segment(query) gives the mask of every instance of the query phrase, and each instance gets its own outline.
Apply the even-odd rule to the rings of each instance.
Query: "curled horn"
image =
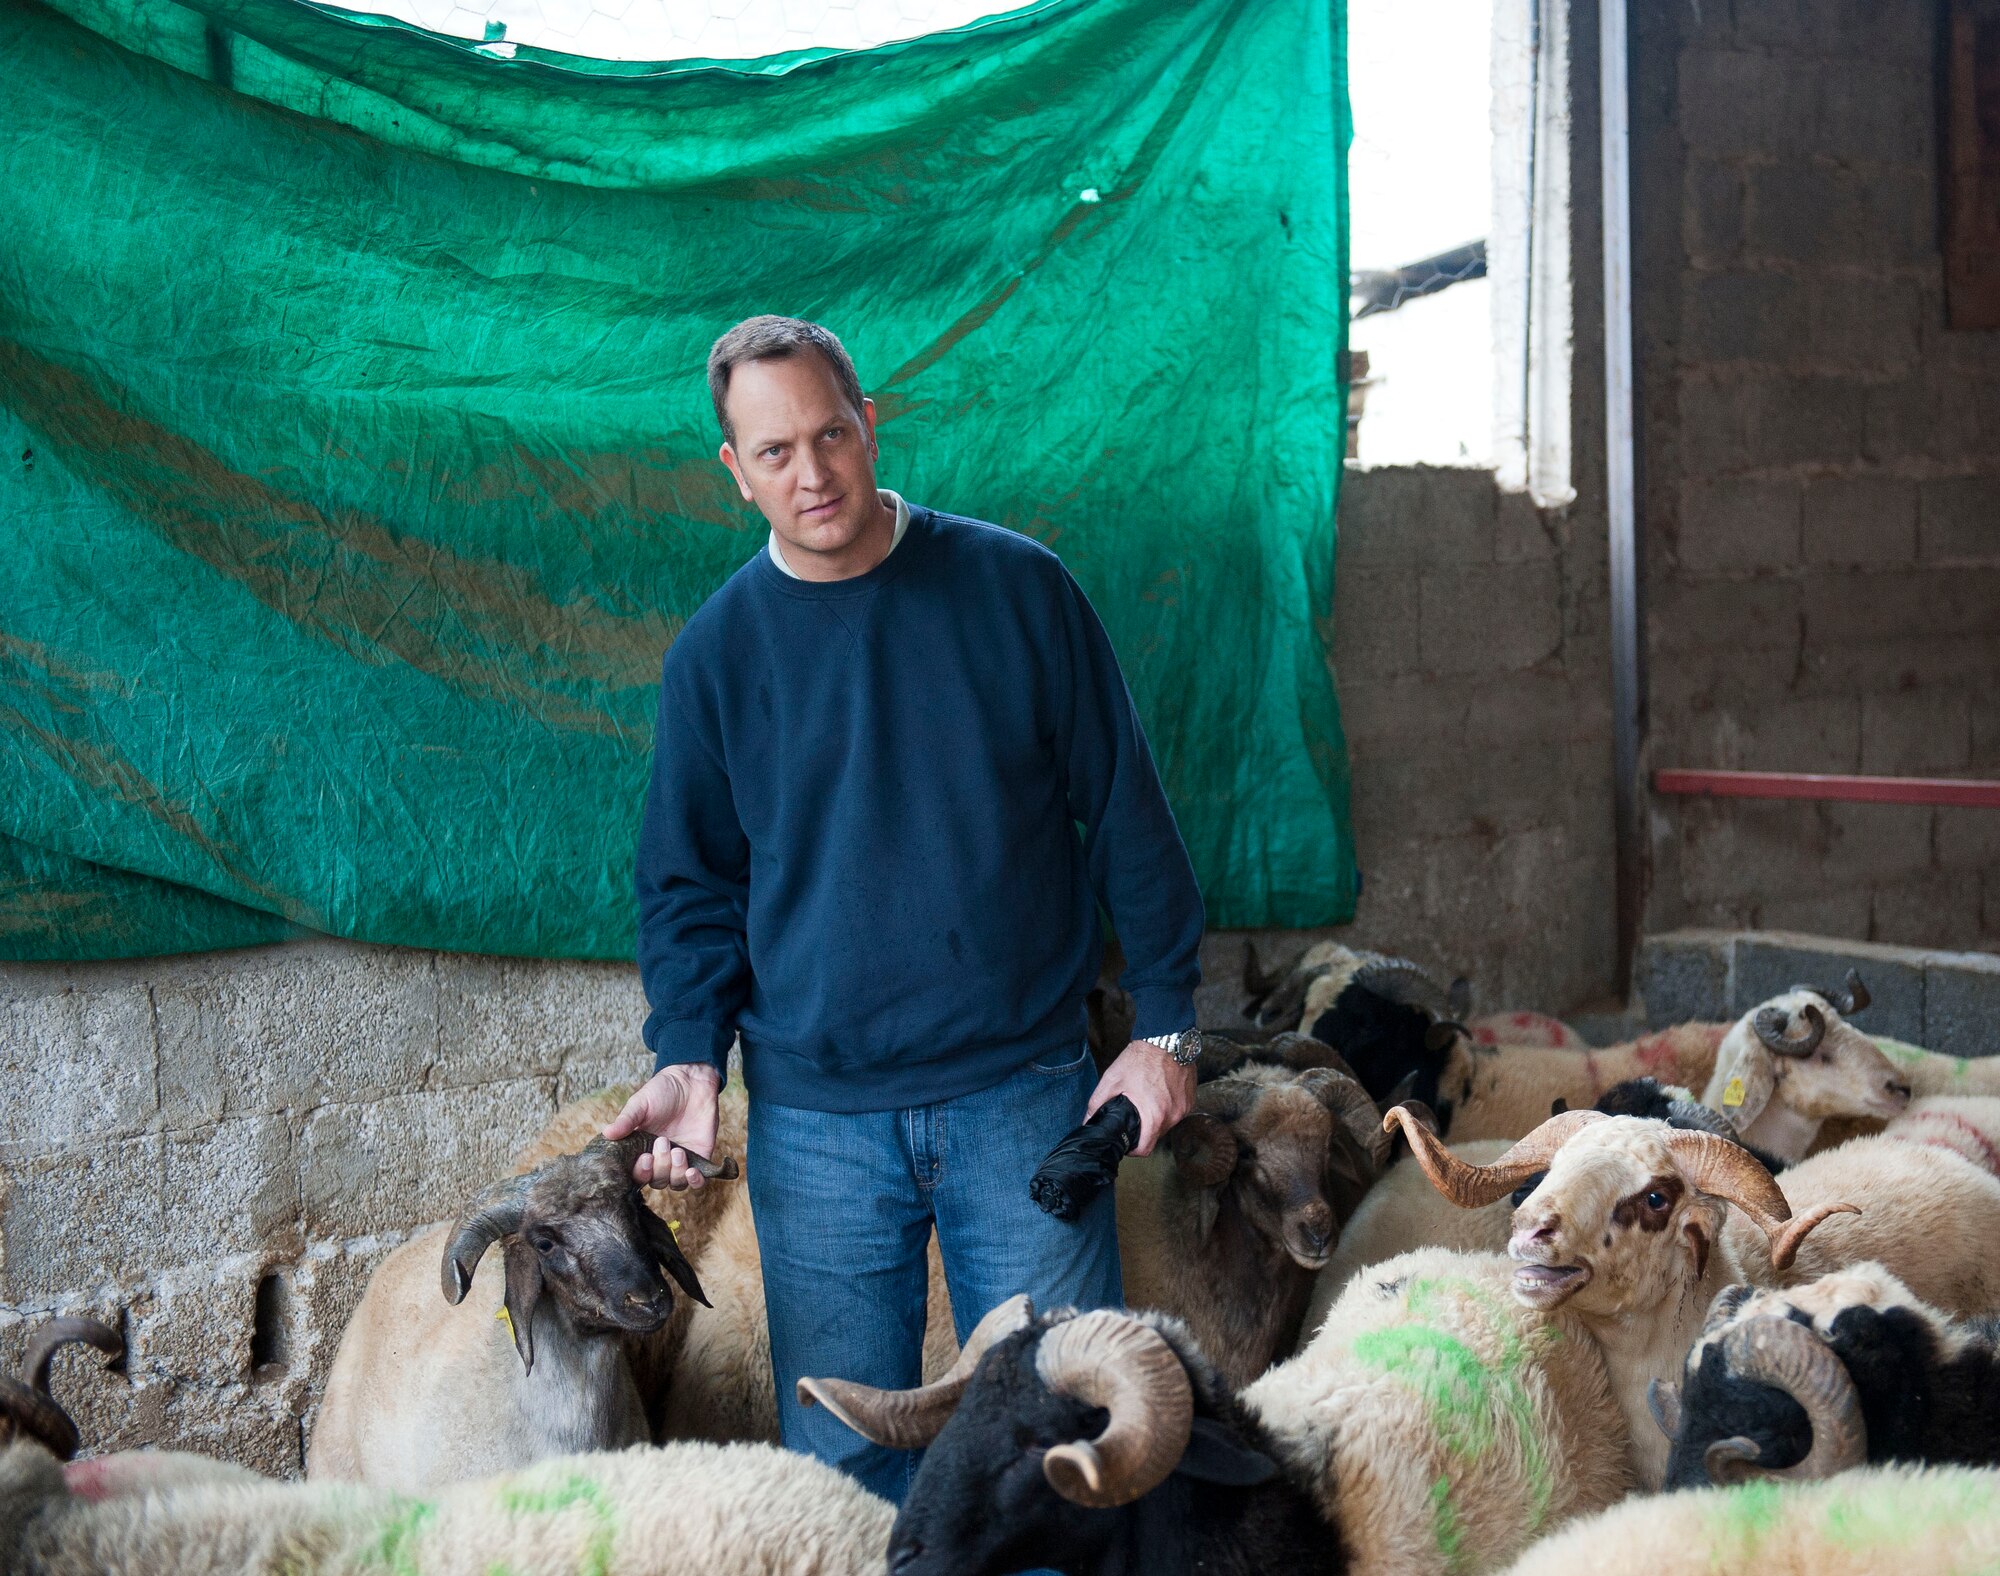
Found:
[[[1448,1018],[1452,1015],[1453,995],[1422,967],[1406,959],[1376,956],[1365,959],[1353,972],[1351,981],[1392,1002],[1420,1008],[1439,1018]]]
[[[1547,1119],[1488,1166],[1471,1164],[1458,1157],[1404,1104],[1392,1108],[1384,1118],[1384,1130],[1402,1130],[1418,1163],[1437,1190],[1460,1207],[1476,1209],[1510,1193],[1530,1177],[1546,1170],[1557,1151],[1583,1127],[1608,1118],[1595,1110],[1569,1111]]]
[[[850,1428],[877,1444],[898,1449],[920,1449],[933,1441],[949,1419],[984,1354],[999,1341],[1033,1323],[1033,1305],[1027,1294],[1019,1294],[990,1311],[973,1330],[950,1373],[931,1383],[911,1389],[883,1389],[838,1378],[800,1378],[796,1393],[802,1406],[821,1405]]]
[[[1654,1378],[1648,1383],[1647,1396],[1648,1409],[1662,1432],[1670,1441],[1677,1440],[1680,1432],[1682,1412],[1680,1387],[1675,1381]]]
[[[75,1423],[49,1393],[50,1371],[55,1353],[64,1345],[79,1342],[90,1345],[116,1359],[125,1349],[120,1335],[95,1319],[66,1316],[44,1322],[28,1340],[21,1380],[0,1375],[0,1443],[23,1435],[42,1444],[60,1460],[73,1459],[81,1440]]]
[[[1726,1487],[1756,1478],[1818,1479],[1862,1465],[1868,1456],[1866,1427],[1856,1387],[1838,1356],[1811,1330],[1789,1318],[1753,1318],[1729,1330],[1722,1340],[1725,1363],[1733,1375],[1785,1392],[1805,1410],[1813,1440],[1806,1458],[1790,1467],[1771,1469],[1758,1464],[1761,1451],[1755,1442],[1741,1435],[1712,1442],[1704,1454],[1710,1480]]]
[[[442,1291],[448,1303],[460,1304],[469,1289],[479,1261],[494,1242],[519,1230],[527,1195],[536,1177],[532,1173],[495,1182],[468,1206],[454,1230],[441,1262]]]
[[[1050,1447],[1043,1459],[1043,1472],[1050,1485],[1067,1500],[1093,1509],[1129,1505],[1163,1482],[1179,1462],[1191,1437],[1193,1406],[1190,1381],[1181,1360],[1159,1331],[1126,1315],[1101,1309],[1057,1325],[1044,1335],[1036,1355],[1037,1373],[1052,1393],[1072,1397],[1110,1413],[1104,1430],[1095,1438]]]
[[[1788,1201],[1766,1168],[1741,1145],[1708,1133],[1676,1129],[1666,1133],[1667,1145],[1692,1186],[1698,1191],[1722,1199],[1741,1210],[1769,1239],[1773,1269],[1789,1269],[1804,1238],[1827,1218],[1838,1213],[1860,1214],[1859,1207],[1846,1203],[1819,1206],[1794,1219]]]
[[[1845,989],[1839,992],[1827,991],[1816,991],[1844,1018],[1866,1009],[1872,1001],[1872,997],[1855,969],[1849,968],[1845,976]]]
[[[646,1133],[636,1133],[619,1140],[594,1139],[584,1152],[601,1146],[618,1156],[625,1171],[629,1173],[639,1156],[653,1148],[654,1136]],[[733,1156],[717,1161],[683,1144],[673,1144],[686,1156],[688,1166],[708,1180],[735,1180],[739,1175],[739,1168]]]
[[[1809,1056],[1822,1042],[1827,1029],[1826,1017],[1815,1005],[1808,1003],[1801,1007],[1799,1014],[1810,1024],[1810,1032],[1803,1038],[1791,1039],[1786,1032],[1791,1017],[1783,1007],[1769,1006],[1758,1009],[1752,1018],[1752,1029],[1759,1041],[1776,1055],[1794,1058]]]

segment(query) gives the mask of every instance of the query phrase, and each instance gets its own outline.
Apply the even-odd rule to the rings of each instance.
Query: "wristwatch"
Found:
[[[1164,1050],[1177,1065],[1190,1066],[1197,1062],[1202,1048],[1201,1033],[1197,1027],[1181,1032],[1140,1037],[1145,1042]]]

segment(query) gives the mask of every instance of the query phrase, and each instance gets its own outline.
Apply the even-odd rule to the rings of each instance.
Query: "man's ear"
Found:
[[[871,459],[879,459],[879,446],[877,432],[877,415],[874,401],[864,395],[862,402],[862,412],[865,430],[868,437]]]
[[[1278,1474],[1277,1465],[1270,1457],[1246,1444],[1209,1418],[1195,1418],[1188,1445],[1176,1470],[1181,1475],[1201,1481],[1236,1487],[1246,1487],[1266,1482]]]
[[[505,1297],[503,1308],[525,1374],[532,1374],[534,1355],[532,1326],[534,1314],[543,1289],[543,1279],[538,1255],[524,1239],[516,1235],[507,1240],[504,1251],[505,1271]]]
[[[741,496],[745,502],[754,502],[753,495],[744,480],[737,456],[731,443],[724,441],[718,452],[718,457],[729,471],[737,485]]]

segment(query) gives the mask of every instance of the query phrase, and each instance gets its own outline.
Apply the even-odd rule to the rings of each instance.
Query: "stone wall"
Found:
[[[1650,683],[1649,765],[1928,775],[1993,773],[2000,761],[2000,335],[1946,329],[1938,225],[1938,18],[1932,0],[1716,0],[1700,5],[1634,6],[1635,199]],[[1653,799],[1649,926],[1783,927],[1918,946],[1976,947],[2000,939],[2000,814],[1970,810]]]
[[[130,1349],[123,1375],[98,1373],[91,1353],[63,1356],[57,1385],[93,1447],[177,1444],[281,1474],[301,1471],[305,1434],[341,1329],[374,1265],[414,1230],[454,1214],[470,1192],[497,1174],[563,1099],[643,1075],[649,1063],[636,1037],[644,1009],[634,970],[620,966],[475,958],[317,941],[259,950],[125,964],[0,966],[0,1260],[0,1367],[17,1364],[26,1329],[50,1311],[92,1312],[124,1327]]]

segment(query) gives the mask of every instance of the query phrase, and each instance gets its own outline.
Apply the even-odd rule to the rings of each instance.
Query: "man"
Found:
[[[691,617],[665,658],[654,767],[637,854],[640,968],[651,1009],[644,1035],[659,1068],[606,1131],[657,1135],[634,1175],[672,1188],[701,1186],[684,1151],[712,1153],[728,1049],[740,1031],[749,1104],[748,1183],[760,1248],[783,1440],[835,1464],[892,1501],[901,1501],[916,1458],[876,1447],[794,1397],[801,1375],[833,1375],[893,1388],[919,1382],[928,1242],[935,1225],[960,1338],[994,1305],[1024,1290],[1040,1305],[1115,1306],[1122,1296],[1110,1194],[1072,1225],[1038,1212],[1027,1185],[1043,1154],[1100,1103],[1122,1092],[1140,1112],[1142,1154],[1192,1106],[1201,899],[1113,652],[1083,593],[1055,556],[1025,536],[913,505],[876,486],[875,414],[838,339],[818,324],[766,315],[739,324],[714,343],[708,366],[725,467],[772,527],[768,543]],[[1100,898],[1124,943],[1138,1036],[1098,1080],[1086,1047],[1084,999],[1101,966]]]

